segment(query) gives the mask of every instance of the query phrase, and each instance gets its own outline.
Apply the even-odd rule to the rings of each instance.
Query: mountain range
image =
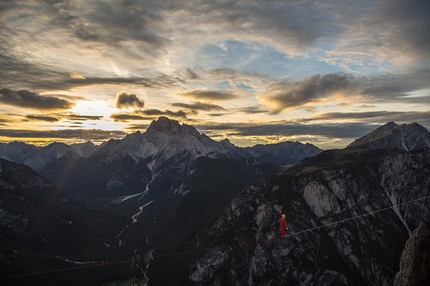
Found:
[[[430,132],[418,124],[398,125],[391,122],[356,140],[344,149],[323,151],[312,145],[295,142],[240,148],[225,140],[217,142],[188,125],[162,117],[152,123],[144,133],[136,132],[118,140],[111,140],[98,146],[91,143],[70,145],[54,143],[42,148],[19,142],[0,145],[0,218],[2,222],[0,260],[2,285],[32,284],[49,285],[66,284],[71,281],[84,285],[144,284],[155,285],[325,285],[339,284],[358,285],[391,285],[399,267],[400,256],[407,239],[420,222],[429,222]],[[290,227],[288,238],[280,238],[278,229],[280,209],[286,214]]]
[[[270,164],[285,165],[295,163],[306,157],[313,156],[323,151],[313,145],[290,141],[271,145],[257,145],[253,147],[241,148],[230,143],[228,139],[218,142],[199,132],[193,127],[161,116],[149,126],[145,133],[138,132],[128,135],[121,140],[111,140],[98,146],[89,142],[82,144],[67,145],[62,143],[53,143],[45,147],[38,147],[19,142],[0,145],[0,157],[19,163],[27,165],[53,181],[70,194],[87,198],[108,197],[134,194],[145,189],[148,184],[167,172],[173,172],[170,187],[180,192],[180,186],[172,181],[176,177],[181,177],[191,163],[202,157],[218,159],[248,160],[251,166],[251,159],[260,164]]]

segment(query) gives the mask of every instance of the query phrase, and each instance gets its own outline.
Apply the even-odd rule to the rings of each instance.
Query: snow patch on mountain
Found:
[[[149,160],[147,166],[152,170],[162,165],[163,163],[179,153],[184,152],[190,154],[190,162],[201,156],[215,157],[233,151],[239,152],[239,148],[226,141],[216,142],[205,135],[200,133],[193,127],[185,124],[180,125],[178,121],[172,120],[165,117],[161,117],[157,120],[152,122],[145,133],[137,132],[126,136],[118,145],[113,148],[105,159],[105,161],[111,161],[124,156],[130,156],[137,161],[142,160]]]

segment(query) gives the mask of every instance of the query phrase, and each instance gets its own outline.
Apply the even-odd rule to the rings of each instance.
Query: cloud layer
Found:
[[[359,136],[380,124],[390,121],[401,123],[417,122],[430,127],[427,117],[430,107],[430,2],[423,0],[338,0],[262,1],[252,0],[200,1],[194,0],[138,1],[97,0],[91,1],[19,0],[0,3],[0,124],[4,130],[0,138],[6,141],[20,133],[35,137],[39,127],[41,139],[58,129],[87,138],[91,133],[98,139],[113,130],[118,134],[146,126],[159,116],[166,116],[200,126],[203,131],[220,138],[229,134],[248,144],[296,136],[320,144]],[[81,130],[100,130],[86,133]]]
[[[18,107],[36,109],[46,110],[69,109],[74,105],[72,102],[52,96],[42,96],[33,91],[27,90],[19,90],[15,91],[7,88],[2,88],[0,91],[0,102],[4,104],[18,106]]]

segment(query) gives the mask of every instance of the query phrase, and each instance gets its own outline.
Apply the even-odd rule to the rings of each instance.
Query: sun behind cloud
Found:
[[[107,102],[103,101],[80,101],[76,103],[76,104],[71,110],[70,108],[70,113],[79,115],[84,116],[98,116],[103,119],[104,118],[109,118],[111,114],[115,111],[115,108],[111,107]]]

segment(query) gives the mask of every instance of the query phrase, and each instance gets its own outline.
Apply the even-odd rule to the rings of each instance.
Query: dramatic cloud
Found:
[[[172,106],[176,107],[180,107],[193,110],[211,111],[215,110],[217,111],[226,110],[221,106],[217,105],[208,103],[198,102],[196,102],[191,104],[179,103],[173,103]]]
[[[119,108],[129,108],[127,107],[143,108],[144,106],[144,101],[139,98],[138,98],[136,94],[130,94],[124,91],[122,91],[116,94],[116,107]]]
[[[374,130],[378,126],[365,123],[328,124],[321,125],[319,124],[303,124],[295,122],[277,122],[275,123],[252,124],[248,123],[239,123],[208,125],[198,125],[199,130],[202,130],[206,133],[211,133],[223,131],[230,136],[250,137],[255,136],[283,136],[287,137],[307,135],[306,136],[314,135],[329,138],[358,138]]]
[[[428,91],[430,88],[430,68],[420,68],[403,73],[395,74],[389,74],[370,77],[366,80],[366,85],[363,90],[363,94],[372,96],[382,101],[390,101],[418,103],[428,103],[428,96],[430,96],[430,92]],[[426,97],[410,97],[410,94],[416,91],[421,91],[423,90],[427,90]]]
[[[146,109],[148,110],[143,110],[135,111],[138,113],[149,116],[165,116],[179,118],[187,118],[187,112],[181,111],[183,110],[173,111],[167,110],[163,111],[156,109]]]
[[[360,121],[364,120],[368,123],[376,124],[383,124],[390,121],[411,123],[415,122],[425,126],[430,126],[430,111],[420,112],[402,112],[400,111],[396,112],[378,111],[373,112],[356,112],[344,113],[340,112],[332,113],[322,113],[310,118],[300,120],[301,122],[326,121],[338,121],[340,120],[345,121]]]
[[[238,98],[238,96],[234,94],[226,92],[218,91],[194,90],[196,91],[193,91],[184,93],[180,93],[176,94],[177,96],[188,97],[198,100],[219,101],[223,101],[232,100]]]
[[[127,85],[152,89],[163,89],[177,86],[181,82],[176,76],[162,75],[151,75],[151,77],[146,77],[126,75],[120,75],[112,76],[110,73],[99,76],[89,75],[85,76],[80,74],[73,74],[61,68],[55,68],[50,65],[39,65],[28,62],[15,55],[0,54],[0,64],[2,67],[0,70],[0,77],[3,85],[16,89],[21,88],[33,89],[46,91],[53,90],[69,90],[78,87],[87,87],[105,85]],[[10,47],[4,47],[6,51]],[[0,37],[0,48],[2,47]]]
[[[265,113],[269,112],[268,111],[264,109],[263,110],[261,106],[248,106],[250,107],[246,107],[237,109],[238,112],[242,112],[248,114],[252,114]]]
[[[87,127],[129,130],[135,126],[143,126],[159,116],[168,116],[192,124],[215,125],[207,134],[242,136],[250,142],[266,136],[282,139],[297,133],[303,139],[312,140],[312,131],[319,140],[354,137],[388,121],[428,123],[427,117],[430,106],[430,2],[423,0],[332,0],[268,1],[246,0],[205,1],[189,0],[161,1],[127,0],[58,1],[22,0],[18,1],[3,1],[0,5],[0,123],[3,130],[61,128]],[[114,104],[121,112],[112,107],[112,94],[123,90],[116,97]],[[169,106],[178,110],[165,110]],[[149,103],[152,109],[145,109]]]
[[[355,79],[353,76],[345,74],[329,74],[322,76],[317,74],[303,80],[303,81],[280,83],[274,84],[266,93],[262,94],[258,97],[262,102],[272,107],[272,113],[278,113],[285,109],[289,109],[315,102],[321,97],[329,95],[340,91],[344,91],[348,89],[352,89],[356,84]]]
[[[63,114],[62,116],[70,120],[82,121],[93,120],[100,120],[104,117],[103,116],[93,115],[88,115],[70,114]]]
[[[112,113],[111,118],[118,122],[122,122],[136,120],[152,120],[157,118],[160,116],[164,116],[178,118],[187,118],[187,113],[181,110],[177,111],[173,111],[167,110],[163,111],[156,109],[147,109],[145,110],[136,110],[132,113],[119,113],[113,114]]]
[[[365,12],[358,13],[359,17],[354,23],[346,29],[342,37],[339,41],[335,49],[327,53],[333,61],[341,62],[349,66],[354,65],[362,65],[370,67],[380,65],[384,62],[400,65],[428,65],[430,62],[430,33],[430,19],[429,15],[430,11],[430,1],[389,0],[384,0],[380,1],[374,1]]]
[[[28,90],[20,90],[16,91],[6,88],[2,88],[4,89],[0,89],[0,102],[5,104],[12,105],[25,108],[30,108],[35,109],[46,110],[69,109],[75,105],[73,103],[66,100],[48,96],[42,96],[32,91]]]
[[[81,40],[88,41],[94,41],[110,43],[118,43],[124,40],[126,37],[161,49],[168,41],[167,39],[155,32],[160,28],[163,18],[157,11],[157,7],[152,2],[141,3],[134,1],[103,1],[105,2],[94,1],[85,3],[85,5],[76,5],[72,2],[54,3],[49,6],[54,16],[52,23],[59,28],[68,30]]]
[[[175,1],[175,5],[164,5],[159,9],[166,9],[172,16],[166,18],[176,24],[176,30],[188,35],[187,40],[191,39],[193,43],[206,42],[210,41],[215,42],[224,38],[234,39],[244,42],[260,42],[272,46],[290,55],[303,54],[308,50],[312,50],[318,39],[333,39],[334,35],[341,33],[344,29],[341,22],[356,18],[357,11],[361,11],[372,1],[358,1],[348,2],[352,9],[344,9],[344,2],[332,1],[323,2],[313,1],[271,1],[263,4],[257,1],[208,1],[202,6],[200,2],[192,1]]]
[[[84,129],[64,130],[42,131],[31,130],[11,129],[0,129],[0,136],[4,137],[21,138],[42,138],[50,139],[48,138],[75,140],[86,140],[97,141],[113,139],[120,139],[127,135],[124,131],[103,130],[91,129],[92,130]]]
[[[140,115],[135,114],[119,113],[115,113],[117,114],[112,114],[110,117],[115,121],[120,122],[134,120],[143,120],[148,119],[147,117]]]
[[[51,116],[33,115],[27,115],[26,118],[32,121],[41,121],[52,122],[56,122],[60,120],[59,118]]]
[[[213,136],[222,133],[227,136],[231,136],[244,138],[249,137],[255,138],[259,137],[264,138],[301,138],[300,140],[308,139],[315,142],[319,140],[341,140],[341,148],[350,143],[355,139],[363,136],[371,132],[380,126],[394,120],[398,124],[411,123],[416,122],[424,126],[430,126],[430,111],[422,112],[390,112],[382,111],[380,112],[333,113],[320,114],[310,118],[302,118],[291,121],[286,120],[282,121],[265,123],[216,123],[210,122],[197,123],[196,126],[200,131]]]

